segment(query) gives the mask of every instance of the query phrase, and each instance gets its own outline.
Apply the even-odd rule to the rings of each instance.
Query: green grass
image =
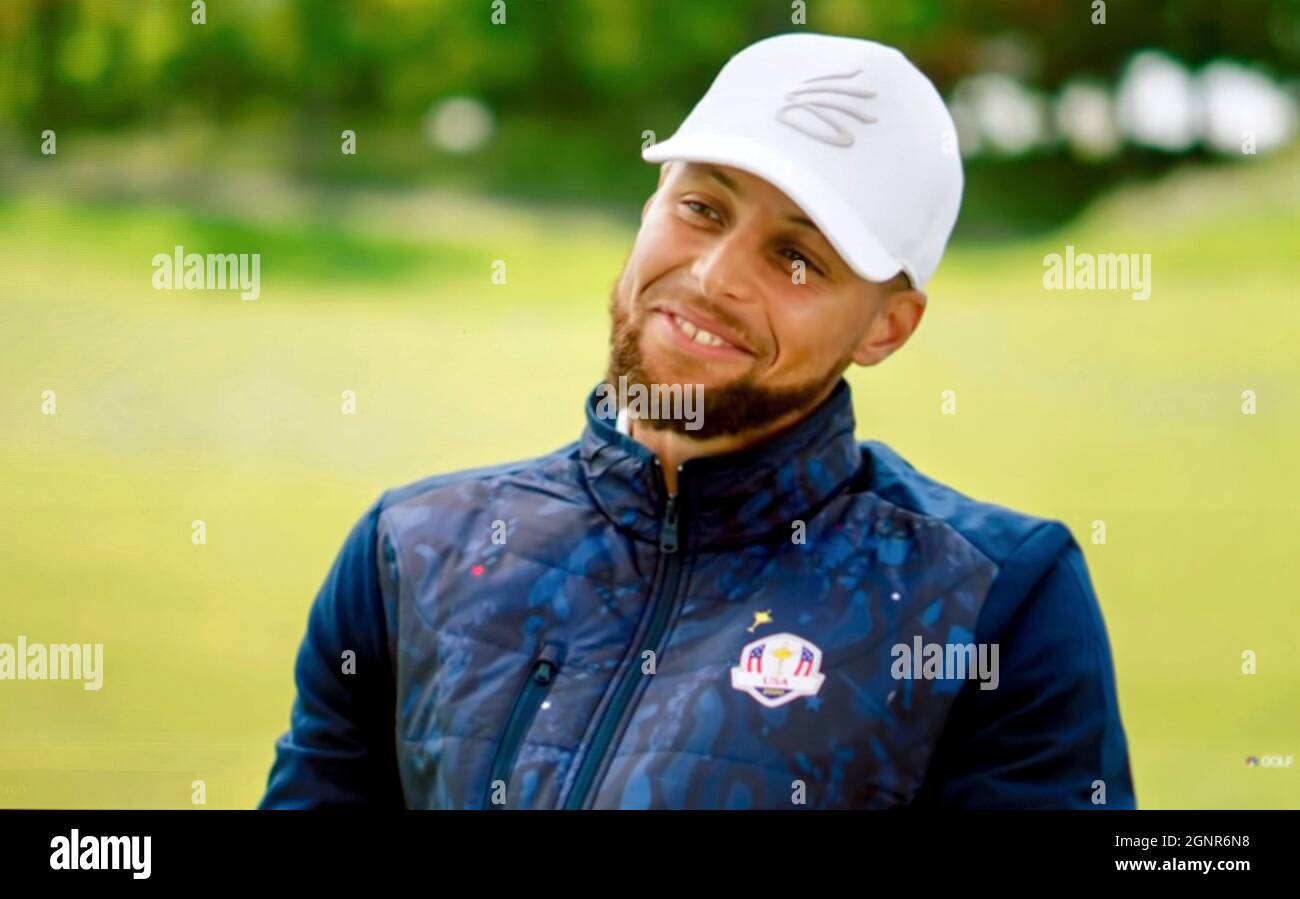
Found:
[[[67,682],[0,682],[0,806],[190,807],[190,781],[205,780],[209,807],[255,804],[292,699],[291,665],[311,600],[349,526],[382,489],[434,473],[540,454],[577,437],[583,397],[604,369],[607,294],[633,236],[624,225],[574,212],[558,216],[443,196],[431,210],[397,197],[263,218],[132,201],[111,205],[41,196],[0,204],[0,306],[5,336],[0,363],[0,578],[0,641],[104,642],[106,675],[98,694]],[[1295,251],[1300,244],[1300,182],[1294,157],[1180,176],[1116,198],[1061,233],[1034,243],[952,250],[932,288],[928,315],[911,343],[881,368],[852,372],[860,435],[887,441],[924,471],[977,497],[1067,521],[1084,546],[1111,636],[1140,805],[1154,807],[1300,807],[1300,769],[1247,768],[1245,757],[1300,750],[1300,552],[1300,364]],[[178,243],[197,251],[261,251],[262,298],[242,303],[236,293],[153,291],[150,258]],[[1155,290],[1145,303],[1121,293],[1043,291],[1042,256],[1069,243],[1081,250],[1152,253]],[[940,415],[941,391],[957,390],[958,415]],[[357,391],[358,415],[340,414],[341,391]],[[40,415],[41,392],[57,391],[57,416]],[[1257,391],[1258,415],[1241,415],[1241,391]],[[1240,654],[1256,651],[1259,674],[1241,675]],[[490,283],[493,259],[507,261],[508,284]],[[192,520],[207,521],[207,545],[190,543]],[[1106,545],[1089,542],[1093,520],[1106,521]]]

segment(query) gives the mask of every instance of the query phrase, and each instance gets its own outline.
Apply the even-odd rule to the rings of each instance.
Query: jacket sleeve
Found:
[[[353,527],[333,563],[311,609],[295,667],[297,694],[291,711],[290,728],[276,743],[276,755],[259,809],[378,806],[397,807],[403,805],[394,744],[395,685],[388,649],[386,618],[378,570],[378,519],[383,500],[381,496]]]
[[[1100,610],[1081,549],[1061,523],[1052,522],[1033,533],[1003,567],[976,625],[976,642],[999,644],[999,685],[983,691],[975,681],[965,684],[957,697],[916,801],[920,805],[966,808],[1136,808],[1126,744],[1119,712],[1111,653]],[[1065,543],[1046,563],[1034,562],[1036,550],[1050,541],[1059,546],[1064,529]]]

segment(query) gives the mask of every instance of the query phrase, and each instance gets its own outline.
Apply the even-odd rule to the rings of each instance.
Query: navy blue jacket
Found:
[[[798,426],[749,451],[688,461],[680,470],[678,494],[668,497],[655,455],[597,415],[593,391],[581,440],[536,460],[426,479],[382,494],[352,529],[314,602],[296,664],[297,697],[260,806],[266,808],[350,805],[432,808],[873,808],[903,806],[1132,809],[1135,803],[1107,636],[1082,553],[1065,525],[974,500],[923,476],[881,442],[856,440],[849,387],[843,380],[829,399]]]

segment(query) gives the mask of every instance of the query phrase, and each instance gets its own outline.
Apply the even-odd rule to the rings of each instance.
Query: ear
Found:
[[[880,307],[852,355],[853,361],[860,365],[869,366],[879,363],[905,344],[919,325],[927,305],[927,297],[922,291],[911,288],[904,288],[891,293],[879,301]]]

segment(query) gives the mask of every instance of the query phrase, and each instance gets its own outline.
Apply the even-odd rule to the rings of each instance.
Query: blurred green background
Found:
[[[506,2],[208,2],[200,25],[191,2],[5,2],[0,12],[0,642],[104,642],[104,689],[87,693],[75,682],[0,682],[0,807],[191,807],[191,781],[206,782],[208,807],[249,807],[257,801],[293,696],[292,662],[311,601],[348,528],[380,491],[429,474],[542,454],[578,436],[583,398],[605,369],[608,295],[657,172],[638,158],[647,131],[666,138],[732,52],[765,35],[800,29],[857,35],[898,45],[937,81],[957,116],[969,181],[958,234],[930,290],[931,308],[911,344],[882,367],[851,372],[861,436],[884,440],[929,474],[975,496],[1067,522],[1085,549],[1110,633],[1141,807],[1300,807],[1300,765],[1268,769],[1245,760],[1300,751],[1300,473],[1300,296],[1300,150],[1295,143],[1300,4],[1111,3],[1101,25],[1086,2],[807,2],[805,24],[791,24],[792,3],[545,0]],[[1069,245],[1090,252],[1151,253],[1154,290],[1144,303],[1121,291],[1044,291],[1042,258]],[[234,291],[154,291],[152,257],[180,243],[190,252],[261,253],[261,298],[244,303]],[[958,391],[958,415],[939,414],[942,391]],[[44,390],[56,391],[57,415],[40,414]],[[193,520],[207,522],[207,544],[191,544]],[[1241,673],[1242,651],[1257,653],[1258,674]],[[1241,414],[1244,390],[1256,391],[1257,415]],[[340,152],[342,131],[356,132],[356,155]],[[507,262],[507,284],[491,282],[493,260]],[[1106,521],[1107,543],[1090,542],[1095,520]],[[356,415],[340,412],[346,390],[357,393]]]

